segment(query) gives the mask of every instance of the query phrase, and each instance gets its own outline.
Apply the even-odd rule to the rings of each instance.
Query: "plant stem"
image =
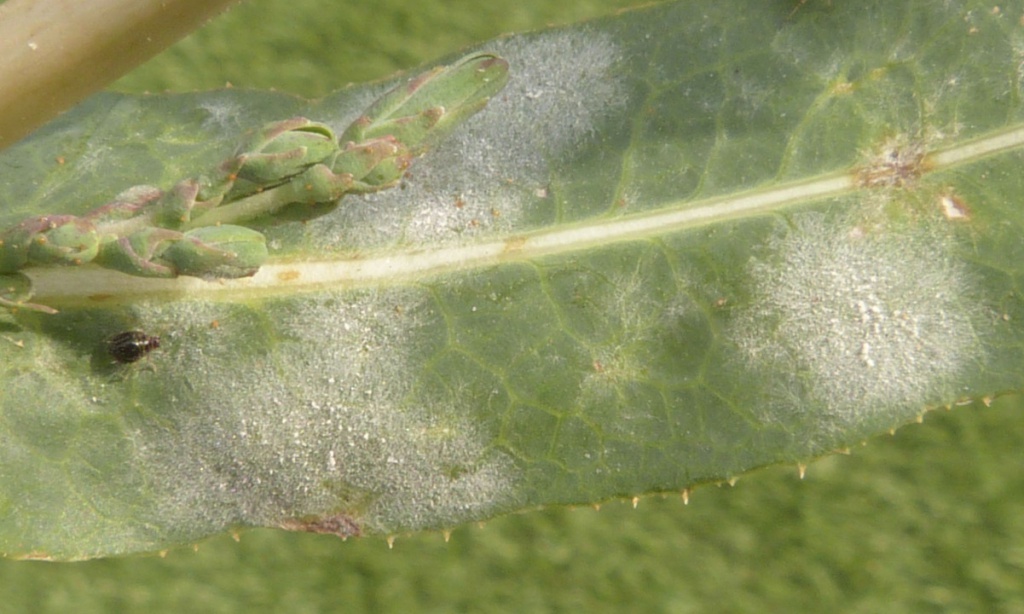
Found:
[[[0,90],[0,149],[11,145],[33,130],[183,37],[238,0],[89,0],[85,2],[62,0],[10,0],[0,6]]]
[[[189,230],[200,227],[224,224],[237,224],[254,219],[269,216],[287,204],[302,201],[302,194],[298,193],[294,181],[256,193],[210,210],[183,226],[183,230]]]

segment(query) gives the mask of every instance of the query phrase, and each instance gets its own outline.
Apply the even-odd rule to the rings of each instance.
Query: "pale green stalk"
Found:
[[[36,128],[108,84],[188,34],[238,0],[92,0],[77,2],[62,0],[9,0],[0,7],[0,149],[11,145]]]

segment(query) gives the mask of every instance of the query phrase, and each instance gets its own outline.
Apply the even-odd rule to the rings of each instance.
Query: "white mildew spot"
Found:
[[[547,172],[547,159],[572,155],[574,148],[595,136],[603,123],[625,108],[628,95],[621,76],[613,71],[622,57],[617,43],[607,34],[577,30],[548,35],[535,39],[519,37],[495,42],[494,50],[509,60],[511,78],[508,86],[496,99],[496,112],[490,113],[480,127],[483,132],[501,134],[508,148],[499,151],[495,160],[501,162],[506,176],[528,180]]]
[[[527,206],[537,202],[549,182],[552,163],[564,160],[626,104],[626,89],[612,69],[619,58],[619,49],[607,35],[597,33],[567,32],[524,41],[517,39],[497,41],[485,48],[510,62],[510,83],[482,110],[435,149],[413,163],[402,186],[371,195],[346,197],[337,211],[308,225],[313,243],[327,248],[449,243],[519,229]],[[547,206],[545,199],[535,206]]]
[[[209,530],[233,524],[274,525],[308,516],[341,515],[365,532],[390,532],[447,526],[477,518],[514,500],[518,472],[510,458],[487,448],[487,437],[470,424],[464,405],[475,401],[467,398],[421,400],[412,395],[417,368],[408,358],[424,359],[432,348],[423,346],[438,317],[417,291],[397,290],[342,297],[325,295],[301,302],[270,305],[252,332],[241,335],[233,327],[232,315],[215,304],[181,304],[176,319],[197,324],[179,328],[159,369],[176,371],[185,382],[166,419],[174,425],[154,433],[151,426],[137,433],[142,460],[163,502],[160,522]],[[214,319],[220,323],[215,330],[205,325]]]
[[[593,306],[592,338],[583,345],[590,355],[590,366],[581,377],[576,402],[577,408],[599,423],[604,437],[631,440],[647,440],[666,428],[664,403],[651,381],[652,354],[678,329],[680,322],[695,315],[690,299],[682,294],[673,294],[670,288],[652,287],[650,273],[638,265],[632,273],[615,274],[610,277],[608,287],[595,288],[584,299]]]
[[[107,158],[111,155],[112,148],[106,145],[98,145],[90,141],[82,154],[63,167],[69,175],[64,181],[86,185],[90,185],[98,173],[102,175]],[[39,200],[45,200],[52,197],[52,194],[61,188],[61,184],[54,184],[44,185],[44,189],[39,196]],[[93,194],[83,194],[83,198],[92,200],[97,197]]]
[[[248,113],[245,108],[233,101],[227,100],[214,100],[212,96],[199,103],[198,108],[208,115],[202,122],[202,128],[206,130],[214,130],[218,132],[225,132],[236,130],[243,125],[242,120]]]
[[[592,369],[581,380],[579,405],[584,408],[608,401],[619,393],[621,387],[637,380],[645,368],[638,350],[655,341],[663,323],[663,308],[655,303],[641,273],[638,268],[632,274],[616,276],[612,279],[608,291],[595,293],[587,298],[594,303],[594,311],[599,317],[595,327],[603,337],[587,346],[592,358]]]
[[[753,262],[749,271],[753,286],[750,306],[735,321],[729,333],[742,352],[743,361],[775,386],[772,403],[784,411],[818,411],[827,422],[852,423],[898,408],[923,409],[927,404],[946,399],[960,377],[984,361],[977,329],[983,310],[978,304],[978,294],[962,265],[950,257],[948,241],[938,234],[919,230],[886,234],[865,233],[835,220],[810,215],[799,219],[796,227],[770,245],[771,259]]]

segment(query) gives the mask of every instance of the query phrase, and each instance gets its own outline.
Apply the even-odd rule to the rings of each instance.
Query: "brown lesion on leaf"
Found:
[[[957,222],[963,222],[970,221],[971,217],[971,210],[964,200],[963,200],[950,191],[938,194],[938,202],[941,212],[947,220]]]
[[[505,240],[503,251],[503,255],[513,255],[522,251],[527,242],[527,238],[524,236],[514,236]]]
[[[896,138],[887,141],[873,154],[867,164],[854,170],[854,180],[859,187],[874,188],[905,188],[915,184],[927,169],[925,149],[922,142]]]
[[[856,89],[854,84],[847,80],[843,79],[832,83],[829,89],[829,94],[834,97],[839,96],[851,95]]]
[[[361,535],[361,529],[355,519],[344,514],[326,516],[306,516],[301,518],[287,519],[280,523],[280,528],[291,531],[300,531],[321,534],[329,534],[337,536],[344,540],[350,537],[357,537]]]

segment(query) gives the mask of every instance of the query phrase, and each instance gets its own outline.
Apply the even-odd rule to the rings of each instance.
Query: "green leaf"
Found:
[[[504,39],[480,47],[510,61],[507,88],[435,150],[414,162],[401,188],[352,198],[324,218],[264,227],[271,259],[254,278],[241,280],[141,279],[94,268],[28,268],[38,302],[60,309],[58,315],[18,311],[1,324],[0,549],[9,555],[68,559],[165,548],[235,527],[268,526],[350,535],[440,529],[516,510],[686,489],[772,463],[800,463],[913,420],[927,409],[1023,388],[1024,306],[1021,295],[1020,62],[1022,6],[916,2],[840,3],[794,11],[787,3],[668,4],[570,28]],[[169,187],[229,157],[247,129],[301,114],[341,132],[389,83],[345,90],[314,103],[279,94],[229,90],[168,96],[100,95],[0,157],[0,229],[42,214],[83,214],[135,184]],[[161,347],[130,366],[111,364],[105,340],[127,329],[160,336]]]

